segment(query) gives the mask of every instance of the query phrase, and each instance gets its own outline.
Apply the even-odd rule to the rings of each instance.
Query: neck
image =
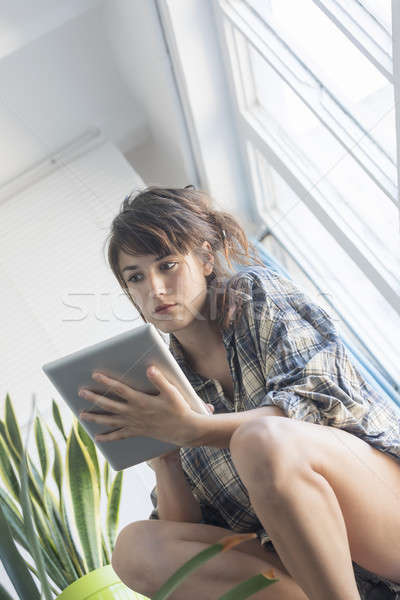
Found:
[[[201,312],[201,319],[195,318],[187,327],[172,333],[176,338],[183,348],[192,366],[203,363],[214,353],[216,349],[224,347],[222,333],[216,319],[210,317],[209,296]]]
[[[192,365],[198,364],[200,362],[204,362],[214,352],[217,347],[223,347],[223,343],[222,334],[214,322],[194,320],[189,326],[184,329],[172,333],[182,346]]]

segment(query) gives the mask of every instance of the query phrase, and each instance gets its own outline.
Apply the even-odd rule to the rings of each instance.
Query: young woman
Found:
[[[170,334],[170,349],[199,396],[214,412],[208,416],[196,414],[162,372],[147,373],[161,393],[157,396],[144,394],[110,379],[105,380],[125,404],[92,394],[92,400],[113,414],[89,417],[114,429],[98,438],[104,441],[144,434],[175,443],[180,449],[149,461],[156,474],[157,485],[150,494],[155,508],[148,520],[131,523],[119,533],[111,564],[127,586],[150,597],[184,561],[231,532],[255,532],[258,536],[206,563],[172,594],[173,599],[214,600],[243,580],[272,567],[280,581],[252,596],[256,599],[315,600],[347,600],[400,597],[400,421],[397,409],[379,396],[353,366],[330,316],[290,281],[265,267],[237,221],[228,213],[213,209],[210,196],[194,189],[167,189],[153,186],[126,198],[112,225],[108,254],[111,270],[145,322],[153,323],[160,331]],[[230,258],[241,267],[235,273]]]

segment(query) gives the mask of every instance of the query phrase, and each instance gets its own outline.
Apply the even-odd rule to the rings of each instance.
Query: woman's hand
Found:
[[[79,390],[79,395],[112,414],[108,415],[97,414],[92,412],[79,414],[80,419],[113,426],[115,430],[108,433],[96,435],[96,440],[104,442],[138,436],[148,436],[180,446],[190,445],[190,441],[195,438],[196,433],[194,420],[199,415],[192,409],[178,389],[170,383],[163,373],[157,368],[153,374],[150,366],[146,372],[149,379],[161,392],[157,395],[149,394],[136,390],[125,384],[102,374],[96,373],[92,375],[93,379],[107,385],[107,389],[126,401],[114,400],[86,389]]]

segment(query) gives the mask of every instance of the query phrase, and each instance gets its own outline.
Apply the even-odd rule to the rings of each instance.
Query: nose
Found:
[[[165,282],[163,279],[162,275],[156,274],[151,274],[151,272],[148,276],[149,290],[152,298],[157,297],[166,293],[166,289]]]

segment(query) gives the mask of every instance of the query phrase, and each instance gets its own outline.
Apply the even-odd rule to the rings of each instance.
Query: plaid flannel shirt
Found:
[[[239,286],[246,298],[238,324],[229,326],[222,334],[234,386],[234,398],[233,403],[226,397],[218,380],[203,377],[189,368],[183,348],[171,332],[169,348],[191,384],[203,401],[215,405],[215,414],[250,410],[261,406],[279,406],[289,418],[340,428],[357,436],[376,448],[395,457],[400,465],[400,411],[396,405],[380,395],[361,375],[351,360],[330,315],[290,280],[266,267],[252,265],[240,270]],[[182,468],[194,496],[199,502],[203,517],[201,522],[228,528],[236,532],[256,532],[262,544],[271,542],[250,504],[247,491],[240,479],[231,459],[229,448],[201,447],[180,449]],[[158,519],[156,485],[150,494],[154,509],[148,518]]]

